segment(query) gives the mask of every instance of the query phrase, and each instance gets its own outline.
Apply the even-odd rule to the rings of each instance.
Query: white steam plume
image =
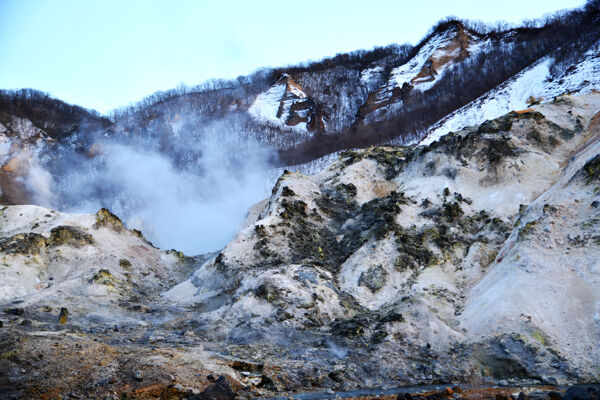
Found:
[[[107,207],[122,218],[130,228],[140,229],[148,239],[161,248],[173,248],[192,255],[218,250],[225,246],[239,228],[249,207],[267,196],[274,179],[273,170],[269,163],[270,151],[250,140],[241,138],[236,132],[228,132],[225,125],[214,123],[200,131],[170,137],[175,143],[169,143],[169,151],[159,146],[156,139],[139,141],[135,144],[125,144],[115,140],[98,139],[101,155],[91,158],[75,154],[61,155],[63,172],[55,174],[53,191],[40,184],[35,194],[42,205],[50,205],[45,201],[56,196],[63,211],[93,213],[102,207]],[[176,152],[178,159],[177,167],[173,156]],[[41,177],[48,177],[38,171]]]

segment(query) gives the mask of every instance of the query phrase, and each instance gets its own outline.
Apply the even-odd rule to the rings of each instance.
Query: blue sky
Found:
[[[211,78],[232,78],[249,73],[260,67],[287,65],[311,59],[315,60],[338,53],[393,43],[417,43],[437,20],[449,15],[491,22],[502,20],[513,24],[525,19],[540,17],[555,10],[573,8],[585,4],[583,0],[426,1],[374,0],[368,4],[364,1],[287,1],[95,0],[0,0],[0,88],[9,89],[29,87],[46,91],[63,100],[103,112],[134,102],[155,91],[168,89],[183,83],[194,85]]]

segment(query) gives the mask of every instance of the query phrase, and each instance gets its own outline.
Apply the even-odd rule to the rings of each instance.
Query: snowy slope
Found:
[[[297,132],[304,133],[308,133],[308,129],[307,122],[301,122],[292,126],[288,122],[292,112],[292,107],[295,103],[308,97],[301,88],[285,73],[270,89],[263,93],[259,94],[254,102],[247,112],[257,121],[281,128],[291,129]],[[301,110],[298,116],[305,119],[308,115],[308,110]]]
[[[410,61],[393,69],[386,84],[380,87],[370,98],[363,113],[366,117],[364,122],[372,122],[378,120],[386,114],[397,110],[402,106],[403,98],[413,89],[424,91],[431,89],[442,75],[445,69],[457,62],[477,53],[483,50],[490,45],[490,40],[475,36],[467,30],[460,26],[455,26],[431,37]],[[369,76],[367,70],[364,76]]]
[[[586,54],[586,58],[573,69],[554,79],[550,78],[550,67],[554,59],[550,58],[542,59],[503,84],[454,112],[434,125],[427,136],[420,144],[427,145],[437,140],[442,136],[450,132],[455,131],[467,126],[477,125],[487,120],[496,118],[514,110],[521,110],[528,107],[528,99],[533,97],[547,101],[565,92],[587,93],[600,87],[600,54],[597,46]]]

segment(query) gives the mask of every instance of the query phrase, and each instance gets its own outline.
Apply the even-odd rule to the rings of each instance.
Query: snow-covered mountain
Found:
[[[393,45],[368,51],[359,51],[304,65],[260,70],[254,74],[231,81],[213,81],[195,88],[182,88],[149,96],[138,104],[118,110],[108,119],[56,100],[58,107],[46,97],[16,92],[2,92],[0,131],[18,141],[29,136],[28,144],[44,134],[88,152],[96,143],[89,139],[89,131],[101,132],[105,136],[151,139],[179,165],[198,155],[173,150],[173,143],[181,130],[191,130],[219,121],[242,137],[250,137],[278,151],[280,166],[307,162],[346,149],[380,143],[414,144],[429,135],[429,140],[466,125],[483,122],[482,118],[492,118],[514,109],[526,109],[528,100],[547,99],[565,92],[589,92],[597,87],[600,30],[597,23],[599,11],[592,1],[584,9],[531,26],[506,30],[496,30],[455,20],[440,22],[417,46]]]

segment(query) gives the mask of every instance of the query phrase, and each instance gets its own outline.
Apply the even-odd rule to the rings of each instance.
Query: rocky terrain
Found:
[[[591,90],[588,94],[567,95],[450,133],[427,145],[372,147],[340,153],[338,160],[314,176],[285,171],[274,186],[271,196],[250,209],[243,228],[221,252],[194,257],[153,247],[139,231],[127,229],[115,215],[104,209],[93,215],[67,214],[32,205],[5,206],[0,215],[0,308],[0,392],[6,398],[209,398],[286,396],[295,392],[326,391],[339,392],[357,389],[457,383],[475,388],[500,384],[517,391],[544,384],[559,390],[568,384],[597,382],[600,378],[600,132],[600,94]]]

